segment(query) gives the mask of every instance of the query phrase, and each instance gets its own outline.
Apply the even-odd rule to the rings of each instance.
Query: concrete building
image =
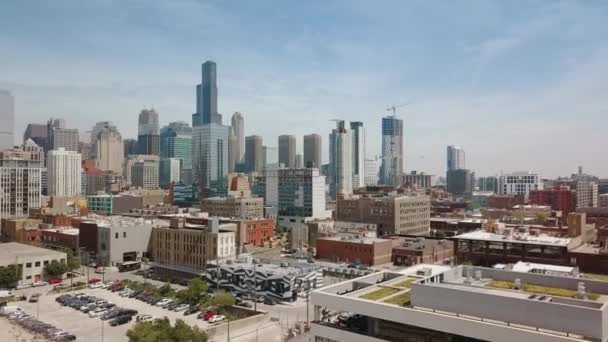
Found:
[[[263,146],[263,161],[262,163],[264,168],[266,168],[270,166],[278,166],[279,162],[278,157],[278,150],[276,147],[268,146]]]
[[[201,83],[196,86],[196,112],[192,117],[192,126],[195,127],[210,124],[222,125],[222,116],[218,113],[217,99],[218,95],[217,80],[217,67],[215,62],[211,61],[206,61],[201,68]]]
[[[230,127],[214,123],[211,123],[193,127],[193,173],[195,181],[202,198],[218,196],[223,196],[226,192],[226,187],[228,172],[228,140]]]
[[[366,152],[365,145],[365,131],[362,122],[350,122],[352,155],[351,162],[353,170],[352,173],[353,178],[352,183],[353,188],[360,188],[365,187],[365,156]]]
[[[255,218],[260,218],[264,217],[264,199],[260,197],[252,197],[248,181],[246,176],[235,174],[230,174],[228,184],[228,193],[226,197],[215,197],[205,198],[201,200],[201,210],[208,213],[211,216],[248,219]]]
[[[16,285],[30,285],[38,281],[44,281],[52,279],[44,270],[47,265],[53,261],[65,263],[67,259],[66,253],[18,243],[11,242],[0,244],[0,267],[6,267],[10,265],[19,265],[21,269],[21,278]],[[57,277],[62,279],[62,276]]]
[[[583,180],[579,180],[575,182],[576,198],[576,208],[594,208],[598,206],[598,186],[597,182],[593,181]]]
[[[40,226],[43,222],[39,219],[22,218],[3,218],[1,222],[1,231],[0,240],[3,242],[14,242],[33,245],[38,245],[40,241]]]
[[[79,135],[77,129],[70,129],[66,128],[65,120],[52,118],[47,121],[48,146],[45,148],[45,152],[52,150],[56,150],[63,147],[66,151],[79,151]]]
[[[167,189],[171,183],[179,183],[181,179],[181,170],[182,160],[177,158],[161,158],[159,165],[159,183],[162,188]]]
[[[237,164],[239,164],[238,157],[238,142],[237,137],[233,134],[232,129],[231,129],[229,133],[228,140],[228,173],[234,173],[237,167]]]
[[[410,266],[427,263],[432,264],[444,264],[452,260],[454,253],[453,241],[441,239],[400,237],[399,239],[393,240],[392,257],[391,261],[395,265],[406,266]]]
[[[41,176],[44,163],[44,156],[42,148],[37,145],[31,140],[27,140],[20,148],[15,148],[8,150],[0,151],[0,219],[11,218],[28,217],[31,209],[41,207],[41,202],[42,180]]]
[[[295,168],[304,168],[303,154],[296,154],[296,159]]]
[[[404,143],[403,120],[397,118],[393,115],[382,118],[382,162],[380,170],[380,183],[384,185],[388,185],[396,187],[400,186],[403,170],[403,155]]]
[[[137,163],[141,161],[147,161],[159,163],[161,159],[157,156],[149,155],[140,155],[137,154],[133,155],[128,155],[124,162],[123,173],[123,177],[125,182],[130,185],[133,185],[132,172],[132,167]]]
[[[515,173],[506,174],[499,176],[499,195],[510,195],[514,194],[523,195],[527,201],[529,193],[532,190],[543,190],[543,183],[539,174],[530,172],[513,172]]]
[[[14,110],[14,99],[10,92],[5,90],[0,89],[0,150],[5,149],[14,148],[14,121],[15,117]]]
[[[447,171],[462,169],[466,169],[466,163],[465,152],[462,147],[453,145],[449,145],[447,148]]]
[[[132,164],[131,169],[131,184],[136,187],[140,187],[146,189],[157,189],[159,186],[159,162],[157,158],[155,160],[151,159],[139,159]]]
[[[168,125],[162,128],[160,134],[160,158],[175,158],[181,160],[180,169],[180,181],[185,184],[192,184],[192,128],[185,122],[178,121],[176,122],[172,122]]]
[[[477,178],[477,183],[478,191],[483,192],[492,192],[496,194],[498,193],[499,189],[499,184],[498,177],[496,176],[489,176],[487,177],[481,177]]]
[[[404,175],[404,184],[407,186],[412,186],[417,189],[421,189],[426,190],[430,188],[435,185],[436,179],[435,181],[436,176],[427,174],[423,172],[411,171],[411,173]]]
[[[106,127],[100,128],[93,141],[93,145],[95,149],[95,159],[98,168],[102,170],[109,170],[118,175],[122,175],[123,171],[124,153],[124,147],[121,134],[119,132],[115,127],[107,126]]]
[[[249,173],[250,172],[260,172],[264,167],[263,148],[262,137],[257,135],[254,135],[245,137],[245,152],[244,156],[245,160],[245,171]]]
[[[379,179],[380,159],[365,159],[364,163],[365,165],[365,186],[374,186],[378,185]]]
[[[37,124],[29,123],[27,126],[25,131],[23,135],[23,142],[25,142],[29,139],[31,139],[39,146],[44,149],[48,144],[48,133],[47,126],[43,124]]]
[[[112,173],[112,171],[107,170],[107,172],[96,167],[96,162],[93,160],[84,160],[82,163],[81,194],[84,195],[94,195],[100,193],[107,193],[111,192],[111,188],[117,176]]]
[[[338,198],[336,202],[336,220],[351,222],[355,222],[372,223],[377,225],[377,233],[378,237],[390,236],[399,234],[412,235],[428,235],[430,228],[430,197],[425,195],[417,195],[413,196],[403,195],[371,196],[365,195],[353,195],[342,198]]]
[[[475,188],[475,179],[474,173],[467,169],[455,169],[447,171],[447,191],[452,194],[463,197],[468,198],[472,197],[473,192]]]
[[[235,112],[232,116],[231,121],[231,129],[232,135],[236,137],[236,142],[237,142],[235,151],[236,157],[236,162],[241,162],[244,160],[246,152],[246,148],[245,146],[246,142],[245,138],[244,121],[243,115],[239,112]]]
[[[319,238],[316,242],[316,259],[330,260],[334,262],[342,262],[360,264],[371,266],[375,266],[390,263],[391,261],[392,241],[388,239],[381,239],[377,238],[353,235],[339,236]]]
[[[606,194],[602,194],[598,196],[598,208],[608,208],[608,193]]]
[[[304,167],[309,168],[320,168],[322,165],[322,137],[318,134],[312,134],[303,136],[303,157]]]
[[[159,114],[153,109],[143,109],[140,113],[138,119],[138,154],[160,156],[160,139]]]
[[[168,222],[164,220],[124,217],[126,216],[90,216],[80,223],[80,246],[86,249],[90,254],[92,259],[106,266],[117,266],[124,262],[141,260],[141,258],[149,258],[150,240],[153,228],[162,227],[168,227]]]
[[[283,165],[288,168],[294,168],[296,162],[295,157],[296,159],[296,140],[295,136],[291,135],[282,135],[278,137],[278,155],[279,163]]]
[[[353,158],[352,131],[346,125],[346,121],[338,121],[336,125],[329,137],[329,151],[330,197],[335,198],[339,195],[345,195],[352,194],[353,190]]]
[[[62,148],[57,149],[59,150],[52,150],[47,153],[48,191],[49,196],[64,196],[69,197],[81,194],[81,155],[74,151],[69,151]]]
[[[198,276],[203,276],[208,263],[214,260],[234,257],[236,253],[236,240],[235,235],[236,225],[231,223],[221,224],[216,220],[211,220],[208,225],[187,224],[183,218],[172,218],[170,227],[155,227],[152,232],[151,255],[153,261],[151,265],[155,268],[155,272],[170,276],[182,278],[192,278]]]
[[[425,341],[568,342],[596,340],[603,341],[608,338],[606,330],[608,308],[601,298],[608,294],[608,283],[602,281],[553,275],[526,273],[472,266],[460,266],[452,267],[427,264],[421,264],[398,272],[385,271],[334,284],[312,292],[311,299],[315,311],[310,333],[316,341],[403,341],[406,336],[408,340]]]

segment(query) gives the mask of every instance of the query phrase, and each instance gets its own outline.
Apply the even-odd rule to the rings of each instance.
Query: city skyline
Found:
[[[60,117],[83,134],[94,122],[106,120],[116,123],[125,139],[137,137],[137,114],[145,107],[158,110],[161,127],[172,121],[190,122],[196,103],[193,87],[200,82],[200,65],[209,58],[217,63],[218,112],[224,116],[224,125],[232,112],[241,111],[248,125],[244,135],[259,134],[266,141],[275,141],[280,134],[294,134],[299,141],[314,128],[323,137],[327,137],[333,126],[329,120],[334,118],[365,123],[367,158],[381,154],[381,118],[388,114],[384,108],[410,101],[409,105],[398,110],[397,116],[404,120],[404,171],[417,170],[442,176],[445,169],[445,146],[455,143],[467,150],[467,167],[480,176],[532,169],[545,177],[566,176],[581,164],[590,174],[608,176],[608,166],[601,156],[602,127],[608,123],[608,100],[602,93],[608,82],[607,48],[602,38],[608,30],[602,22],[608,8],[603,4],[542,2],[525,8],[496,2],[484,2],[483,6],[416,4],[390,3],[390,7],[336,2],[324,7],[294,5],[274,8],[263,20],[255,16],[270,7],[265,3],[242,12],[228,4],[152,3],[146,8],[124,4],[124,15],[110,20],[101,18],[118,10],[110,3],[90,3],[80,6],[70,1],[37,6],[2,5],[0,43],[7,48],[0,61],[6,68],[0,77],[0,88],[9,90],[15,99],[15,144],[19,143],[28,122],[43,124],[50,117]],[[38,24],[23,30],[16,29],[26,17]],[[226,18],[242,19],[243,26],[227,25]],[[403,13],[399,20],[386,20],[390,12]],[[256,45],[242,44],[254,36],[261,39]],[[328,162],[327,144],[323,145],[323,163]],[[61,48],[49,46],[65,36]],[[194,43],[205,37],[205,47]],[[302,154],[302,144],[297,144],[297,154]],[[69,27],[81,28],[76,34]]]

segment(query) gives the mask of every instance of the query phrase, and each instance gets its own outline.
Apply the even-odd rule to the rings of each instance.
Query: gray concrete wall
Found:
[[[601,310],[556,303],[545,302],[523,298],[506,297],[483,293],[472,287],[470,291],[434,285],[412,284],[412,306],[421,307],[485,318],[557,331],[567,332],[604,340],[603,327],[603,315]]]

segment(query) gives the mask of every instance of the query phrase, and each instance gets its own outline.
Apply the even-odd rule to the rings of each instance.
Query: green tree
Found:
[[[221,290],[217,292],[216,293],[212,300],[212,304],[217,310],[221,310],[229,307],[235,305],[236,301],[235,297],[231,294],[225,291]]]
[[[164,342],[168,341],[177,342],[206,342],[208,338],[206,333],[198,328],[187,325],[184,321],[178,319],[173,327],[166,317],[164,319],[152,322],[137,322],[132,328],[128,330],[127,335],[129,342]]]
[[[171,284],[166,283],[158,289],[159,296],[168,297],[172,296],[175,292],[175,290],[169,285]]]
[[[195,278],[189,281],[187,289],[182,290],[177,293],[177,296],[181,301],[191,305],[196,305],[200,304],[205,300],[207,296],[208,284],[200,278]]]
[[[80,268],[81,265],[80,260],[77,256],[76,257],[72,251],[73,250],[68,250],[66,263],[67,269],[68,272],[72,272]]]
[[[17,269],[15,265],[9,265],[7,266],[0,267],[0,284],[4,287],[9,287],[13,285],[18,282],[21,278],[21,269]]]
[[[52,260],[45,268],[45,272],[49,275],[55,277],[61,276],[62,275],[67,272],[67,266],[65,263],[57,261],[58,260]]]

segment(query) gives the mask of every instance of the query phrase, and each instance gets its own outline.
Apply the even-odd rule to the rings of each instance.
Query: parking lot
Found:
[[[79,341],[102,341],[102,333],[103,335],[103,341],[127,341],[126,331],[135,324],[135,318],[130,322],[126,324],[114,327],[109,326],[108,321],[103,321],[98,318],[91,318],[86,314],[68,307],[62,307],[55,299],[60,295],[42,295],[38,303],[26,303],[22,302],[18,304],[23,310],[34,317],[39,316],[41,320],[70,332],[77,336]],[[205,330],[209,324],[201,319],[197,319],[196,315],[184,316],[182,312],[175,312],[156,307],[135,299],[122,297],[115,293],[102,289],[86,289],[78,292],[104,299],[122,308],[137,310],[139,314],[147,314],[157,318],[168,317],[173,324],[177,319],[182,319],[188,324],[197,326]]]

